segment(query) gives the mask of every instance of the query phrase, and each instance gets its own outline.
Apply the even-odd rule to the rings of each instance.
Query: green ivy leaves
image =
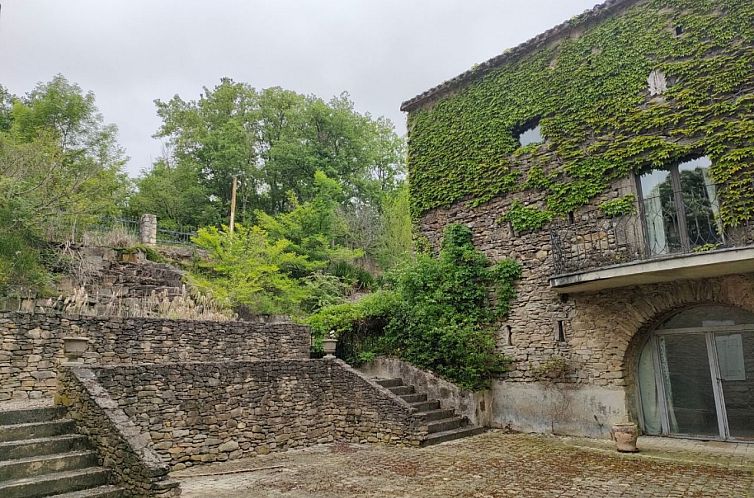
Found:
[[[743,0],[651,0],[589,28],[577,38],[560,41],[494,71],[450,95],[409,114],[409,165],[413,216],[465,200],[477,206],[497,196],[527,190],[545,194],[546,210],[516,206],[507,215],[515,228],[535,229],[544,226],[549,220],[590,202],[615,180],[634,172],[660,167],[698,153],[712,157],[714,181],[729,183],[730,196],[722,198],[721,215],[725,224],[734,226],[754,216],[754,159],[750,150],[754,127],[754,3]],[[547,143],[540,147],[520,148],[513,130],[538,117]],[[661,98],[649,98],[646,78],[654,68],[664,71],[671,85]],[[685,33],[676,37],[674,27],[682,24]]]

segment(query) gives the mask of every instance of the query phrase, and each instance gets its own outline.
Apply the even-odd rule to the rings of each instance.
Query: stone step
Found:
[[[391,379],[380,379],[376,380],[376,383],[384,387],[394,387],[403,385],[403,380],[399,378],[393,378]]]
[[[4,461],[46,455],[89,449],[89,443],[85,436],[76,434],[55,436],[43,438],[4,442],[0,443],[0,461]]]
[[[417,393],[413,394],[401,395],[400,397],[409,403],[415,403],[420,402],[427,401],[427,394],[425,393]]]
[[[416,413],[415,415],[424,417],[425,421],[433,421],[437,420],[450,418],[455,416],[455,412],[450,409],[435,409]]]
[[[13,479],[18,479],[36,476],[42,474],[78,469],[95,466],[97,465],[97,452],[85,450],[86,451],[76,451],[49,455],[37,456],[5,461],[0,461],[0,482]]]
[[[403,386],[399,386],[389,387],[388,389],[392,392],[397,395],[403,395],[414,394],[415,390],[414,386],[409,385],[405,385]]]
[[[109,472],[101,467],[90,467],[88,468],[58,472],[8,481],[0,482],[0,495],[4,498],[26,498],[46,496],[83,490],[107,484]]]
[[[437,400],[433,400],[431,401],[425,401],[410,403],[412,407],[421,412],[428,412],[426,411],[436,410],[440,408],[440,402]]]
[[[129,496],[123,488],[112,485],[105,485],[89,489],[54,495],[52,498],[125,498]]]
[[[452,417],[444,419],[433,421],[427,424],[429,433],[433,433],[444,432],[450,430],[456,429],[461,427],[467,425],[467,421],[464,417],[453,416]]]
[[[75,433],[75,425],[73,421],[69,419],[59,419],[51,421],[26,423],[0,426],[0,442],[5,442],[46,437],[71,433]]]
[[[8,425],[50,421],[64,418],[67,410],[63,407],[45,407],[43,408],[35,408],[14,410],[4,411],[0,411],[0,425]]]
[[[467,426],[451,430],[429,434],[422,443],[421,446],[424,447],[444,442],[471,436],[483,433],[486,429],[484,427],[472,426]]]

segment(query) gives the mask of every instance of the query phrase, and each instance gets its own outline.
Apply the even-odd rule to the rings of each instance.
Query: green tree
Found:
[[[260,90],[225,78],[213,89],[206,88],[198,100],[188,102],[177,96],[168,101],[155,101],[163,123],[156,136],[167,140],[170,146],[170,162],[176,170],[194,171],[204,190],[199,198],[179,189],[180,195],[204,206],[210,203],[216,216],[214,223],[222,223],[229,210],[231,178],[236,175],[239,181],[238,202],[239,219],[253,223],[256,211],[274,215],[292,209],[291,198],[305,203],[316,195],[317,187],[313,181],[316,170],[341,183],[344,203],[356,198],[367,203],[378,203],[382,191],[392,189],[403,174],[403,143],[388,120],[358,113],[346,94],[326,101],[314,96],[307,96],[277,87]],[[157,194],[146,188],[134,198],[152,197]],[[157,166],[142,177],[165,175]],[[143,204],[155,203],[144,199]]]
[[[318,170],[314,175],[314,196],[311,200],[302,202],[292,196],[289,202],[293,206],[292,210],[272,216],[259,211],[258,223],[250,228],[242,227],[233,235],[226,229],[219,230],[213,227],[201,229],[194,242],[209,253],[209,261],[198,263],[192,272],[195,284],[229,306],[242,307],[253,313],[282,313],[300,315],[325,305],[337,303],[356,283],[347,269],[352,268],[353,261],[363,255],[363,251],[351,249],[340,244],[343,227],[337,212],[338,203],[342,200],[343,191],[338,182]]]
[[[112,125],[105,125],[96,107],[93,94],[83,92],[77,85],[69,83],[63,76],[58,75],[49,82],[39,84],[23,98],[10,97],[5,90],[0,91],[0,233],[0,286],[4,292],[41,289],[46,272],[39,261],[44,239],[59,235],[61,227],[104,214],[116,214],[123,205],[129,190],[129,182],[122,168],[126,159],[116,141],[116,128]]]

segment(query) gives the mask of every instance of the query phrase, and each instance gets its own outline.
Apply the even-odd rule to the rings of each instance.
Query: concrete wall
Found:
[[[310,333],[308,327],[287,323],[216,322],[141,318],[115,318],[69,317],[58,314],[2,312],[0,316],[0,401],[15,398],[39,398],[52,395],[55,390],[57,368],[63,360],[63,338],[67,336],[86,336],[92,341],[84,359],[84,364],[122,364],[215,361],[230,360],[303,359],[309,356]]]
[[[427,433],[426,422],[413,415],[414,411],[404,400],[337,360],[273,360],[267,361],[165,364],[99,367],[87,371],[117,408],[125,414],[127,423],[136,426],[147,447],[155,451],[176,470],[201,462],[221,461],[335,441],[360,443],[379,442],[403,445],[418,445]],[[78,400],[80,385],[64,375],[64,393],[68,399]]]
[[[491,389],[492,407],[492,418],[491,423],[492,427],[507,428],[517,431],[580,435],[592,437],[609,437],[610,426],[626,420],[626,391],[621,388],[597,387],[563,383],[539,382],[517,382],[495,381]]]
[[[418,392],[426,392],[429,399],[439,399],[442,409],[453,409],[460,415],[467,417],[472,424],[482,426],[490,426],[492,421],[492,393],[488,390],[475,392],[466,390],[429,372],[421,370],[410,364],[395,358],[388,358],[380,357],[364,365],[359,369],[367,375],[382,378],[401,378],[407,384],[415,386]]]

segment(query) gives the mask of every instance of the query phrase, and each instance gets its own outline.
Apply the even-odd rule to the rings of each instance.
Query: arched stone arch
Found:
[[[667,317],[686,308],[703,304],[718,304],[731,306],[754,312],[754,274],[740,274],[714,278],[695,280],[684,280],[601,291],[593,294],[575,297],[575,312],[572,320],[574,333],[570,343],[572,357],[577,363],[582,372],[582,379],[590,384],[612,388],[622,388],[626,390],[626,409],[635,414],[632,379],[636,349],[649,331]]]

